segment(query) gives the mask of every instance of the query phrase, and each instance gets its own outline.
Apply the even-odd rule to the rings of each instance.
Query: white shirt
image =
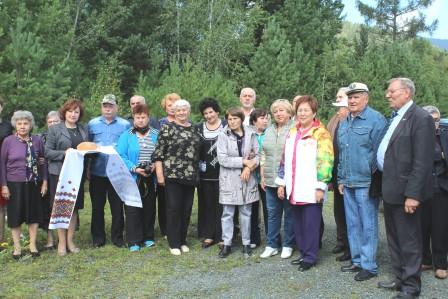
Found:
[[[377,165],[379,170],[383,172],[384,160],[385,154],[389,144],[391,137],[395,130],[398,125],[403,118],[404,115],[413,103],[413,100],[411,100],[403,106],[397,111],[397,115],[392,119],[392,121],[389,126],[387,131],[382,140],[379,146],[377,153]]]

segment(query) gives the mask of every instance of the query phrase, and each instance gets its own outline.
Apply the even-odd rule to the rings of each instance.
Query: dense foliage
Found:
[[[389,113],[384,96],[385,81],[394,76],[405,76],[413,79],[417,86],[416,101],[421,104],[436,104],[444,114],[448,113],[448,55],[420,38],[403,38],[384,35],[378,38],[378,28],[354,26],[343,21],[341,0],[272,0],[268,1],[214,0],[187,1],[183,0],[150,1],[144,0],[4,0],[0,2],[0,95],[6,99],[5,114],[9,116],[16,109],[27,109],[34,113],[38,123],[42,125],[47,111],[58,108],[67,97],[74,96],[81,98],[87,106],[87,118],[98,114],[102,95],[113,92],[120,98],[122,114],[128,114],[127,101],[133,93],[143,94],[149,101],[154,114],[163,115],[159,103],[164,94],[174,92],[191,101],[195,120],[200,119],[195,106],[202,97],[213,96],[220,100],[223,107],[238,103],[238,91],[245,86],[253,86],[257,92],[257,105],[266,107],[277,98],[291,98],[297,94],[314,94],[321,104],[320,117],[326,120],[334,110],[330,104],[338,88],[354,81],[366,82],[371,90],[371,105],[385,113]]]

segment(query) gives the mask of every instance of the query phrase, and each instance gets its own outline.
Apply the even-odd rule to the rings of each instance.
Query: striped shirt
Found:
[[[155,149],[155,145],[152,141],[150,132],[149,130],[145,136],[141,137],[137,135],[140,150],[139,153],[139,163],[146,162],[151,162],[152,155]],[[155,129],[150,129],[153,130]]]

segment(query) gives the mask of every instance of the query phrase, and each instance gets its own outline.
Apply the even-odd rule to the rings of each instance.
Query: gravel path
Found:
[[[379,276],[368,281],[362,282],[355,282],[352,274],[340,272],[341,263],[335,261],[335,256],[330,252],[335,244],[335,225],[330,204],[328,202],[323,210],[326,224],[323,244],[318,265],[305,273],[298,272],[295,266],[290,265],[290,260],[283,260],[278,256],[263,260],[259,258],[263,248],[256,249],[254,256],[248,259],[243,259],[240,247],[235,247],[231,255],[225,261],[217,257],[217,247],[204,250],[199,253],[207,262],[230,263],[229,269],[217,271],[212,268],[204,270],[180,268],[176,270],[176,274],[163,283],[166,291],[160,298],[392,298],[396,293],[376,288],[378,281],[388,279],[391,274],[382,214],[380,214],[380,241],[378,253]],[[420,298],[448,298],[448,280],[439,280],[434,278],[432,271],[423,273],[423,290]],[[240,266],[231,267],[232,261]]]

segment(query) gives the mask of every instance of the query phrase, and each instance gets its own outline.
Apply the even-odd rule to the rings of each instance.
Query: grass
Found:
[[[202,251],[200,242],[196,237],[196,207],[194,207],[192,216],[188,239],[191,252],[176,258],[170,254],[167,241],[160,237],[158,228],[156,224],[156,246],[136,253],[131,253],[126,249],[119,249],[111,245],[109,239],[107,245],[98,249],[92,248],[90,236],[90,199],[86,193],[85,207],[80,214],[81,226],[75,237],[77,245],[81,248],[80,254],[70,254],[64,257],[57,256],[56,251],[41,251],[41,257],[33,260],[29,254],[18,261],[12,259],[12,243],[9,230],[6,231],[9,247],[0,253],[1,276],[0,283],[0,298],[125,298],[158,297],[163,295],[168,288],[166,281],[180,273],[193,270],[202,273],[207,273],[212,267],[214,271],[226,272],[247,262],[240,256],[236,254],[228,258],[225,263],[217,263],[217,246]],[[110,212],[106,204],[106,232],[110,232]],[[40,229],[38,243],[41,248],[45,243],[45,233]],[[25,238],[24,245],[27,237],[26,226],[23,226]],[[22,248],[27,251],[27,246]]]

